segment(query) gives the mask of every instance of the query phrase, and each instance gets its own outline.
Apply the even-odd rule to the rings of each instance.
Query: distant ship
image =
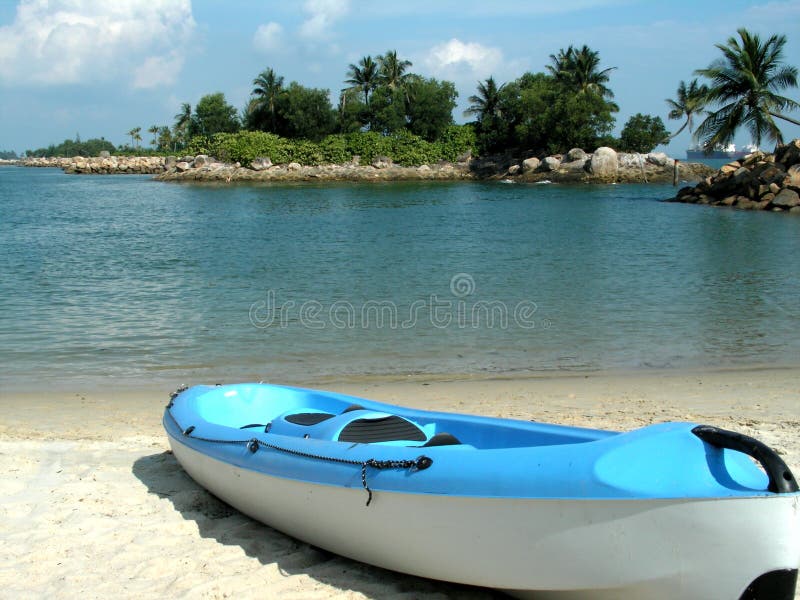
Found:
[[[745,157],[754,152],[758,151],[758,147],[753,144],[749,144],[742,150],[737,150],[735,144],[731,143],[724,146],[720,144],[716,145],[712,151],[708,153],[699,145],[690,146],[687,150],[687,159],[740,159]]]

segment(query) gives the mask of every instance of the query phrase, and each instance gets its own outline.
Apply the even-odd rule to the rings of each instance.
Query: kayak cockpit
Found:
[[[235,429],[245,429],[292,437],[350,443],[367,443],[397,446],[458,446],[483,449],[548,446],[596,441],[617,434],[612,432],[545,424],[410,409],[364,400],[354,405],[352,397],[326,392],[254,384],[214,387],[194,398],[194,408],[197,414],[210,423]]]

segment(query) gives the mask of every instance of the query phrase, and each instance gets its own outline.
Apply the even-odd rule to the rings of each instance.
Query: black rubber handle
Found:
[[[693,433],[703,441],[716,447],[725,448],[741,452],[750,456],[760,463],[769,478],[768,490],[775,493],[791,493],[796,492],[800,489],[796,480],[790,469],[775,451],[763,443],[751,437],[742,434],[711,426],[701,425],[691,429]]]

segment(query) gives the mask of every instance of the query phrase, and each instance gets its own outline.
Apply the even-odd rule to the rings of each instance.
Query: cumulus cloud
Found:
[[[21,0],[12,24],[0,28],[0,81],[9,84],[30,84],[49,85],[89,83],[127,78],[132,87],[147,88],[171,83],[183,64],[182,55],[195,27],[189,0]]]
[[[496,70],[503,60],[503,54],[499,49],[472,42],[463,42],[455,38],[438,45],[430,49],[425,59],[425,63],[429,70],[439,76],[453,76],[459,73],[476,77],[484,77],[490,75]]]
[[[278,50],[284,45],[283,27],[278,23],[274,22],[270,22],[259,26],[254,35],[253,42],[254,47],[258,50],[266,52]]]
[[[330,31],[334,23],[346,15],[349,11],[349,0],[307,0],[303,5],[303,10],[308,16],[301,26],[299,31],[301,36],[311,39],[324,38],[330,36]]]

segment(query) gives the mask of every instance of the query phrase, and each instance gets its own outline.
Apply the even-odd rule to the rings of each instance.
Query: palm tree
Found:
[[[348,78],[345,82],[353,85],[351,87],[363,92],[366,106],[369,107],[369,94],[376,86],[378,82],[378,66],[373,60],[371,56],[365,56],[359,61],[358,65],[354,64],[350,64],[348,70]]]
[[[690,134],[693,129],[693,117],[697,114],[702,114],[707,104],[708,87],[704,84],[699,84],[698,79],[694,79],[687,85],[685,81],[680,81],[676,94],[676,99],[667,99],[666,101],[671,110],[668,114],[668,119],[680,119],[685,118],[685,121],[677,131],[665,139],[665,143],[676,137],[688,126]]]
[[[381,56],[377,57],[379,68],[378,78],[381,83],[393,90],[404,85],[410,75],[404,72],[413,64],[407,60],[399,60],[396,51],[392,50]]]
[[[710,80],[707,96],[708,103],[721,105],[718,110],[709,112],[708,117],[698,126],[697,135],[707,150],[718,144],[727,144],[732,141],[736,131],[742,126],[748,129],[755,144],[760,145],[763,138],[779,143],[783,141],[781,132],[773,118],[779,118],[800,126],[800,122],[787,116],[781,112],[800,108],[798,102],[777,93],[784,89],[797,87],[798,68],[783,64],[782,55],[786,40],[785,35],[772,35],[764,44],[758,35],[749,33],[746,29],[741,28],[737,30],[740,40],[730,36],[726,44],[715,45],[723,54],[723,58],[718,59],[705,69],[700,69],[694,72]]]
[[[174,116],[175,122],[173,129],[176,141],[185,144],[188,140],[188,136],[192,119],[192,111],[190,103],[182,103],[180,112]]]
[[[611,67],[599,70],[599,52],[591,50],[588,46],[584,45],[579,50],[570,45],[567,50],[561,49],[557,55],[550,55],[552,65],[546,65],[547,69],[556,80],[562,82],[579,94],[593,93],[602,98],[614,98],[614,93],[605,85],[610,80],[609,73],[617,67]]]
[[[127,133],[131,138],[133,148],[138,146],[137,142],[142,140],[140,133],[141,131],[141,127],[136,127],[132,129]]]
[[[277,104],[278,98],[283,89],[284,78],[276,74],[272,68],[267,68],[258,75],[253,81],[254,89],[252,90],[253,100],[248,106],[248,111],[252,113],[254,111],[265,112],[269,119],[269,131],[273,132],[276,130]]]
[[[498,86],[491,75],[485,82],[478,82],[477,94],[469,97],[470,106],[463,112],[464,116],[476,116],[478,121],[481,122],[490,117],[496,116],[500,116],[500,94],[506,84]]]
[[[158,143],[158,136],[160,129],[161,128],[157,125],[153,125],[148,129],[148,133],[149,133],[154,136],[152,142],[152,146],[156,147]]]
[[[158,128],[157,135],[157,139],[156,144],[159,149],[164,149],[169,150],[171,145],[175,150],[175,141],[172,135],[170,128],[167,126],[162,126]]]

